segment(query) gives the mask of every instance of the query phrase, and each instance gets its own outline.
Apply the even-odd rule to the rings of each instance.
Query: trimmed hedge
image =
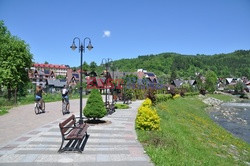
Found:
[[[172,95],[170,94],[157,94],[156,97],[156,103],[162,102],[166,102],[167,100],[172,99]]]
[[[201,94],[198,92],[189,92],[184,94],[186,95],[184,96],[193,96]]]
[[[175,99],[181,96],[179,94],[176,94],[173,98],[171,94],[157,94],[156,97],[156,103],[165,102],[170,99]],[[199,95],[199,92],[188,92],[190,93],[186,93],[185,92],[184,97],[187,96],[192,96]]]
[[[104,117],[107,113],[106,109],[105,108],[104,103],[101,96],[100,92],[96,89],[92,89],[91,93],[87,101],[87,103],[84,109],[84,115],[88,118],[93,118],[95,120],[96,118],[100,118]]]

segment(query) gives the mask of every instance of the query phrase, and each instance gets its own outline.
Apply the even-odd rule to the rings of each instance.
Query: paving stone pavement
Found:
[[[83,153],[71,152],[57,153],[61,143],[61,136],[58,124],[69,116],[65,116],[54,121],[32,130],[6,143],[0,145],[0,166],[17,166],[21,165],[30,166],[49,166],[47,165],[54,166],[79,166],[77,165],[91,166],[153,166],[149,158],[144,151],[142,146],[137,139],[136,133],[134,129],[135,127],[135,119],[138,107],[141,105],[142,101],[136,101],[130,104],[131,109],[120,110],[116,110],[116,112],[101,119],[109,122],[104,124],[90,125],[88,131],[89,137],[85,147]]]

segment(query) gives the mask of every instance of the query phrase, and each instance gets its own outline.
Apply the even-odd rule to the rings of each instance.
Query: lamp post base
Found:
[[[79,124],[83,124],[83,119],[79,119],[79,123],[78,121]]]

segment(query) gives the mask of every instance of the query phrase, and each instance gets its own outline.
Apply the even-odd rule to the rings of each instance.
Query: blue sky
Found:
[[[30,46],[31,53],[34,55],[34,61],[40,63],[48,62],[54,64],[67,64],[71,66],[80,66],[80,54],[77,50],[73,51],[69,48],[74,37],[79,37],[82,41],[86,37],[91,38],[94,49],[90,51],[86,50],[83,59],[89,63],[94,60],[99,65],[103,58],[110,58],[114,60],[125,58],[134,58],[140,55],[156,54],[166,52],[174,52],[184,54],[209,54],[227,53],[241,49],[250,50],[250,0],[0,0],[0,20],[4,20],[5,24],[11,33],[26,41]]]

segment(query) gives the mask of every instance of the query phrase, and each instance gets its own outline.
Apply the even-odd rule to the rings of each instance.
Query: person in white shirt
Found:
[[[68,90],[66,87],[66,86],[65,84],[62,90],[62,101],[65,99],[66,102],[69,103]]]

